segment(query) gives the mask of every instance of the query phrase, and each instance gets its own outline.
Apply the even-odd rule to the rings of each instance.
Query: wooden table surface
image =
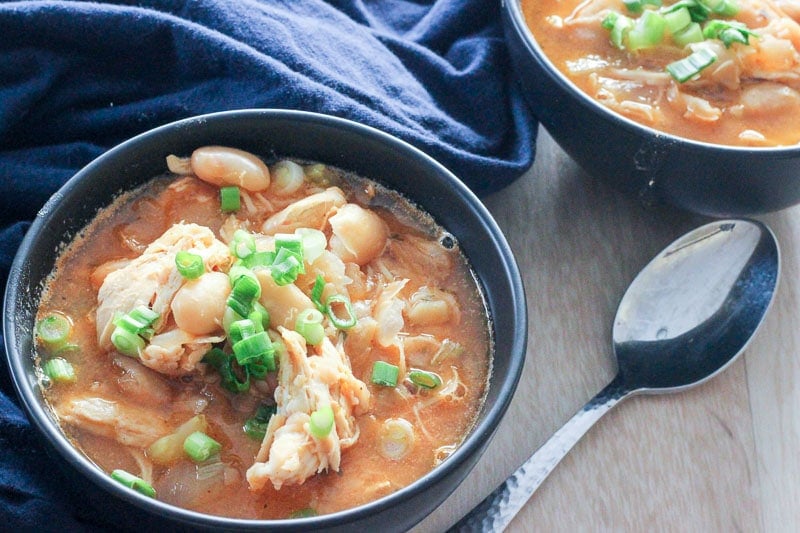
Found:
[[[758,217],[772,228],[781,246],[781,276],[775,301],[761,329],[740,359],[714,379],[690,391],[664,396],[635,397],[619,405],[593,428],[550,475],[507,531],[768,531],[800,531],[800,325],[798,321],[800,258],[800,207]],[[707,219],[666,206],[647,207],[586,175],[540,128],[535,166],[511,186],[484,199],[515,252],[527,291],[529,344],[523,375],[511,405],[486,453],[458,490],[413,531],[442,532],[486,496],[612,378],[616,368],[611,347],[611,329],[618,302],[637,272],[667,244]]]

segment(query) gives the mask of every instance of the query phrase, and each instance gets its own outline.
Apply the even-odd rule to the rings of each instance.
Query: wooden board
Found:
[[[782,247],[782,278],[775,304],[759,334],[741,358],[717,378],[693,390],[674,395],[642,397],[623,402],[596,425],[557,468],[510,527],[509,531],[631,531],[649,529],[676,531],[799,531],[800,527],[800,328],[798,321],[800,248],[794,243],[800,229],[800,209],[793,208],[761,218],[773,228]],[[536,164],[527,174],[506,189],[484,199],[504,231],[522,269],[529,307],[529,342],[525,370],[515,398],[490,447],[464,484],[435,512],[414,530],[420,532],[444,531],[484,497],[611,379],[616,369],[611,348],[611,326],[619,299],[640,269],[669,242],[707,220],[667,206],[647,207],[584,174],[541,129]]]

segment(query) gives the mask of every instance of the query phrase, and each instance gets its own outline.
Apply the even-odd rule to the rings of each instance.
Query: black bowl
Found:
[[[41,211],[26,236],[13,263],[5,296],[3,325],[9,368],[25,411],[69,473],[80,473],[95,507],[117,507],[126,515],[136,514],[135,525],[157,525],[170,520],[170,528],[309,530],[408,530],[441,504],[470,471],[488,444],[510,402],[522,371],[527,339],[527,314],[521,277],[509,246],[493,219],[473,193],[440,164],[408,144],[372,128],[338,118],[304,112],[272,110],[247,110],[212,114],[184,120],[149,131],[115,147],[84,168],[63,186]],[[190,153],[194,148],[210,144],[230,145],[259,154],[289,156],[322,162],[372,178],[406,196],[427,212],[458,239],[485,292],[495,342],[493,368],[486,401],[475,426],[458,450],[432,472],[405,488],[372,503],[333,514],[287,521],[227,519],[180,509],[137,494],[112,480],[67,441],[44,401],[35,373],[32,351],[32,331],[43,282],[53,268],[56,252],[121,191],[128,190],[165,171],[165,156],[171,153]]]
[[[526,23],[518,0],[503,0],[503,23],[516,80],[537,117],[558,144],[590,175],[608,181],[621,190],[640,195],[648,202],[665,201],[693,212],[714,216],[744,216],[777,210],[800,203],[800,146],[766,148],[732,147],[694,141],[663,133],[630,120],[612,111],[588,96],[563,75],[545,55]]]

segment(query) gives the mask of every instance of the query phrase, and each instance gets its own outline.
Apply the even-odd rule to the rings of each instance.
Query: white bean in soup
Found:
[[[590,97],[617,113],[642,124],[677,136],[716,144],[742,146],[788,146],[800,143],[800,6],[796,0],[562,0],[522,0],[521,5],[528,25],[545,54],[561,72]]]
[[[189,157],[169,156],[169,172],[122,196],[102,212],[65,248],[46,284],[37,317],[40,325],[36,346],[46,398],[72,443],[115,480],[166,503],[212,515],[258,519],[280,519],[336,512],[380,498],[410,484],[448,458],[472,426],[484,401],[491,369],[492,340],[483,295],[456,240],[410,202],[370,180],[317,163],[283,160],[271,162],[230,147],[200,147]],[[280,178],[269,181],[270,165]]]

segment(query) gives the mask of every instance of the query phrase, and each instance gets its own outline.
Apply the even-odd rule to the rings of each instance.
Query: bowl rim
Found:
[[[521,376],[526,354],[528,313],[521,274],[508,242],[491,214],[474,193],[450,171],[426,153],[399,138],[368,125],[336,116],[307,111],[265,108],[250,108],[209,113],[176,120],[140,133],[112,147],[83,167],[63,185],[44,205],[29,228],[16,254],[9,273],[3,301],[3,320],[4,342],[11,380],[27,417],[58,453],[75,469],[106,492],[153,514],[166,513],[173,519],[188,525],[245,530],[267,528],[285,530],[306,530],[310,528],[340,526],[389,508],[427,490],[454,472],[473,455],[479,456],[495,432],[511,401]],[[55,207],[72,195],[76,186],[105,165],[146,141],[176,129],[201,127],[216,120],[236,120],[240,118],[279,119],[315,123],[319,126],[329,126],[379,141],[406,156],[420,160],[453,189],[453,194],[459,196],[472,207],[493,243],[504,269],[503,276],[508,282],[513,300],[507,304],[517,323],[512,335],[507,377],[499,383],[495,403],[483,406],[486,415],[479,419],[453,454],[440,465],[405,487],[378,499],[359,506],[328,514],[299,519],[251,519],[222,517],[186,509],[144,496],[116,482],[70,442],[53,418],[31,382],[23,361],[32,354],[22,354],[16,350],[22,332],[18,332],[14,320],[21,287],[26,284],[23,277],[25,263],[43,227],[52,220]]]
[[[637,122],[606,107],[587,94],[558,69],[542,49],[527,22],[521,8],[521,0],[502,0],[515,34],[519,37],[528,53],[539,63],[561,90],[574,96],[582,107],[598,112],[607,119],[618,123],[627,130],[638,136],[650,136],[671,144],[678,144],[700,150],[711,150],[723,153],[728,152],[754,154],[763,154],[767,156],[783,155],[788,156],[800,151],[800,144],[775,146],[747,146],[718,144],[679,136],[672,133],[665,132]]]

